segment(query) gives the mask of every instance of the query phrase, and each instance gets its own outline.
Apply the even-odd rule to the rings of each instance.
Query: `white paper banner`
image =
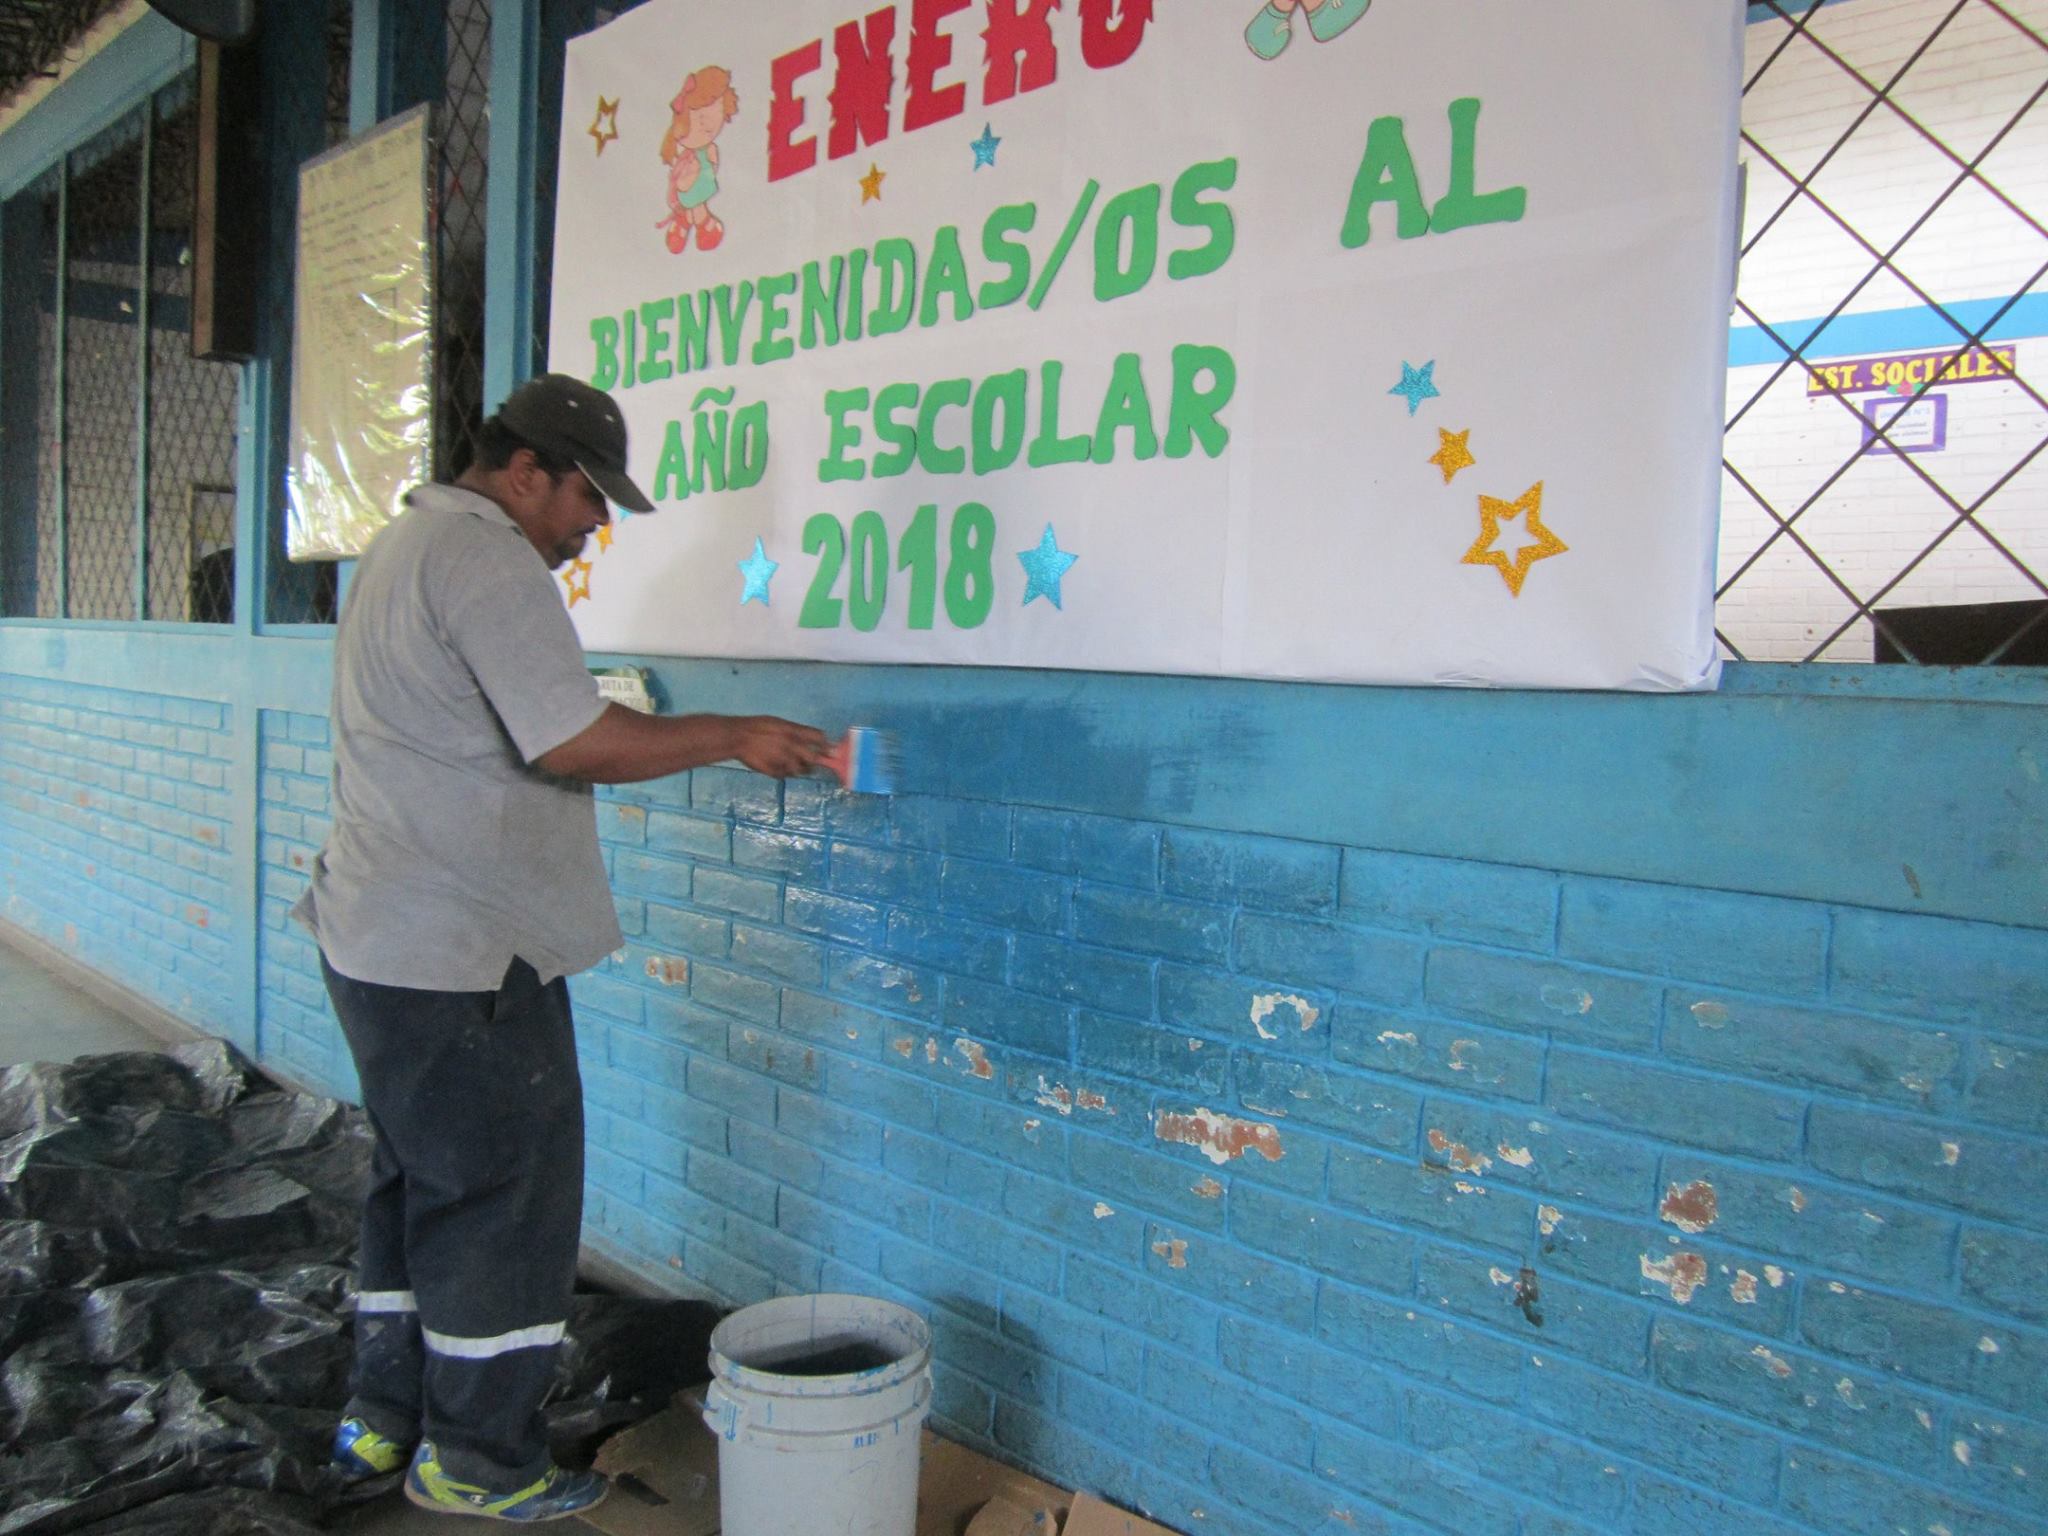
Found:
[[[625,520],[560,574],[586,645],[611,652],[1020,666],[1395,683],[1666,689],[1711,688],[1714,537],[1733,247],[1742,6],[1686,0],[1305,0],[1262,8],[1257,0],[899,0],[859,15],[810,0],[652,0],[568,49],[554,267],[550,365],[614,391],[629,420],[633,472],[661,511]]]

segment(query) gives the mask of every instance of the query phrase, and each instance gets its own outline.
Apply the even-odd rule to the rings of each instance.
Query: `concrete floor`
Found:
[[[0,926],[0,1068],[30,1061],[69,1061],[85,1055],[119,1051],[160,1049],[178,1036],[154,1031],[47,967],[41,957],[15,945],[13,933]],[[414,1508],[394,1489],[337,1519],[330,1528],[350,1536],[449,1536],[448,1518]]]

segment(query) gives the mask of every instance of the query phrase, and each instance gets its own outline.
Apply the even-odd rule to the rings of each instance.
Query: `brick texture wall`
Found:
[[[1838,1533],[2048,1531],[2048,1309],[2034,1284],[2048,1260],[2048,934],[964,802],[860,799],[713,769],[599,807],[628,945],[576,987],[590,1113],[592,1238],[646,1271],[739,1302],[822,1287],[894,1295],[933,1317],[943,1431],[1142,1506],[1184,1531],[1551,1533],[1663,1529]]]
[[[232,841],[240,835],[227,786],[233,744],[226,709],[217,702],[71,685],[0,673],[0,916],[201,1028],[226,1032],[233,1015],[232,956],[237,942],[229,905]]]
[[[297,1079],[353,1099],[358,1095],[354,1070],[329,1006],[321,975],[318,950],[303,928],[288,918],[289,909],[305,889],[314,858],[327,835],[332,762],[325,716],[265,710],[259,712],[260,937],[258,968],[261,1017],[259,1052],[263,1059]]]

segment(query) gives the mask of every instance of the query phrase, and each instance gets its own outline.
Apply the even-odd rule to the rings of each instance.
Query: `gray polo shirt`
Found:
[[[446,485],[422,485],[407,494],[408,511],[376,536],[355,571],[335,640],[333,823],[308,890],[294,910],[336,970],[359,981],[437,991],[495,990],[515,956],[531,963],[543,981],[591,967],[623,943],[598,844],[592,789],[547,776],[529,764],[593,724],[605,706],[545,563],[506,513],[484,496]]]

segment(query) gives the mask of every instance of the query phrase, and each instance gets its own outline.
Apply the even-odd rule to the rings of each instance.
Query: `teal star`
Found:
[[[984,166],[994,167],[997,147],[1003,141],[992,134],[992,128],[985,122],[983,134],[977,139],[970,141],[970,147],[974,155],[974,163],[973,170],[977,171]]]
[[[1028,576],[1023,602],[1026,606],[1037,597],[1044,596],[1057,608],[1062,608],[1061,579],[1079,557],[1059,549],[1052,526],[1048,523],[1038,547],[1017,555]]]
[[[1411,418],[1425,399],[1440,397],[1440,393],[1433,381],[1433,370],[1436,365],[1434,359],[1418,370],[1404,361],[1402,365],[1403,374],[1401,382],[1387,393],[1407,397]]]
[[[736,564],[745,577],[745,584],[741,601],[742,606],[757,599],[764,606],[770,606],[769,584],[780,565],[768,558],[761,539],[757,537],[752,555],[746,560]]]

